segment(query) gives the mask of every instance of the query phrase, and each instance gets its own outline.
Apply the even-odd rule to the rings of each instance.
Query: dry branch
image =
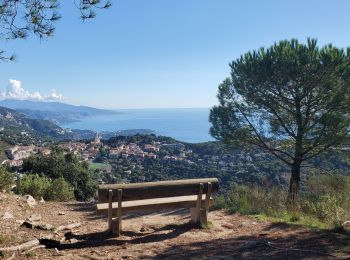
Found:
[[[28,253],[40,248],[44,248],[47,246],[43,245],[40,245],[33,247],[30,249],[25,252]]]
[[[81,226],[81,223],[79,222],[75,222],[77,223],[74,223],[66,225],[59,226],[55,231],[57,232],[65,230],[71,230],[73,229]]]
[[[20,251],[28,249],[33,247],[36,246],[40,245],[40,241],[37,239],[35,239],[24,243],[17,246],[6,247],[4,248],[0,248],[0,252],[7,252]]]

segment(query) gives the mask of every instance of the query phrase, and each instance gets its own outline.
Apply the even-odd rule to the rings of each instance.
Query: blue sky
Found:
[[[10,78],[26,90],[29,98],[32,92],[39,92],[41,96],[50,97],[52,88],[64,96],[67,103],[105,108],[163,108],[186,107],[210,107],[216,103],[217,86],[229,73],[228,63],[246,52],[263,46],[268,47],[276,41],[293,38],[305,41],[307,37],[317,38],[320,44],[332,43],[340,48],[350,46],[350,1],[344,0],[295,0],[291,1],[279,0],[112,0],[113,5],[109,10],[98,13],[96,19],[83,23],[79,18],[79,12],[74,8],[73,0],[62,2],[61,9],[62,18],[57,24],[57,29],[53,38],[42,40],[32,37],[28,39],[1,43],[0,47],[11,53],[15,52],[19,59],[14,63],[0,63],[0,88],[2,92],[8,87]]]

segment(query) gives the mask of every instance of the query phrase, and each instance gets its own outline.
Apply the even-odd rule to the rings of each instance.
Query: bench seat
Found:
[[[128,201],[123,201],[122,208],[123,212],[126,212],[142,210],[164,209],[179,208],[192,208],[196,206],[197,200],[198,195],[190,195],[188,196],[183,196],[171,197],[151,199],[138,200]],[[108,214],[108,203],[97,203],[97,213],[102,214]],[[113,201],[112,205],[113,211],[118,209],[118,203]],[[209,201],[209,206],[213,206],[213,198],[211,197]],[[205,199],[205,193],[202,196],[202,202],[204,205]]]

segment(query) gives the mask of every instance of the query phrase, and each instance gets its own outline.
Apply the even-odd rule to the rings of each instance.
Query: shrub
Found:
[[[47,199],[49,198],[49,194],[52,184],[52,180],[44,176],[41,176],[37,174],[26,174],[20,179],[19,180],[17,184],[17,192],[22,195],[29,194],[36,198],[44,197],[42,198]]]
[[[10,190],[12,185],[14,182],[14,178],[13,174],[12,174],[6,170],[3,166],[0,166],[0,191],[4,190],[8,191]]]
[[[65,201],[72,200],[74,197],[74,193],[73,189],[69,183],[64,180],[64,178],[60,177],[60,178],[53,180],[53,181],[49,190],[48,197],[47,199],[49,200],[60,201]]]
[[[228,195],[227,199],[227,203],[228,209],[232,212],[237,212],[243,214],[259,214],[263,213],[269,216],[279,216],[286,210],[285,203],[285,192],[276,188],[272,188],[268,191],[258,186],[254,186],[234,185],[231,191]]]
[[[217,209],[222,209],[226,208],[226,201],[224,196],[222,195],[218,196],[217,196],[214,201],[214,208]]]
[[[79,162],[78,158],[73,154],[64,154],[62,149],[57,147],[53,147],[50,155],[46,155],[40,154],[33,155],[24,161],[23,165],[23,169],[28,172],[35,173],[40,172],[45,176],[54,180],[62,177],[73,187],[74,191],[75,198],[78,200],[87,200],[95,195],[96,191],[96,186],[94,181],[88,169],[89,167],[86,162]]]
[[[74,191],[71,185],[62,177],[52,180],[44,176],[41,176],[37,174],[26,174],[18,181],[17,188],[17,192],[22,195],[29,194],[38,199],[42,197],[46,200],[59,201],[66,201],[74,199]]]
[[[313,174],[308,177],[304,184],[304,190],[300,197],[298,208],[290,209],[287,206],[287,191],[274,187],[268,189],[264,189],[259,186],[254,186],[234,185],[232,189],[226,196],[225,201],[219,200],[221,207],[226,207],[232,212],[237,212],[243,214],[262,214],[270,217],[274,217],[284,220],[282,221],[299,222],[312,226],[327,227],[335,231],[339,232],[343,230],[342,223],[350,219],[350,177],[339,175],[317,175]]]
[[[305,183],[306,190],[305,194],[302,195],[301,206],[302,211],[308,214],[314,215],[329,226],[331,228],[335,230],[342,230],[342,223],[350,219],[350,177],[339,175],[326,175],[312,174]]]

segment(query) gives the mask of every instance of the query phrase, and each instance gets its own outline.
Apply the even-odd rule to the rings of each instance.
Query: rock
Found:
[[[59,212],[58,215],[65,215],[65,212]]]
[[[24,226],[28,228],[34,228],[34,226],[31,222],[25,221],[20,225],[23,226]]]
[[[22,220],[16,220],[16,222],[17,224],[21,225],[26,221]]]
[[[55,255],[60,256],[64,256],[65,254],[65,252],[63,251],[59,251],[56,247],[55,250]]]
[[[28,218],[26,219],[31,222],[36,222],[41,221],[42,218],[40,214],[34,214],[32,215]]]
[[[42,196],[39,202],[40,203],[45,203],[46,202]]]
[[[8,212],[5,212],[2,218],[2,219],[7,220],[5,219],[10,219],[14,218],[12,214]]]
[[[42,230],[53,230],[54,228],[54,226],[50,224],[38,224],[40,225],[35,225],[35,228]]]
[[[37,203],[35,199],[30,195],[25,195],[25,197],[27,204],[31,207],[35,207],[33,206],[37,205]]]
[[[50,224],[36,224],[26,221],[25,220],[22,224],[22,226],[24,226],[28,228],[34,229],[34,228],[42,230],[53,230],[54,228],[54,226]]]
[[[77,239],[73,238],[72,238],[68,241],[73,244],[73,243],[77,243],[79,241]]]

